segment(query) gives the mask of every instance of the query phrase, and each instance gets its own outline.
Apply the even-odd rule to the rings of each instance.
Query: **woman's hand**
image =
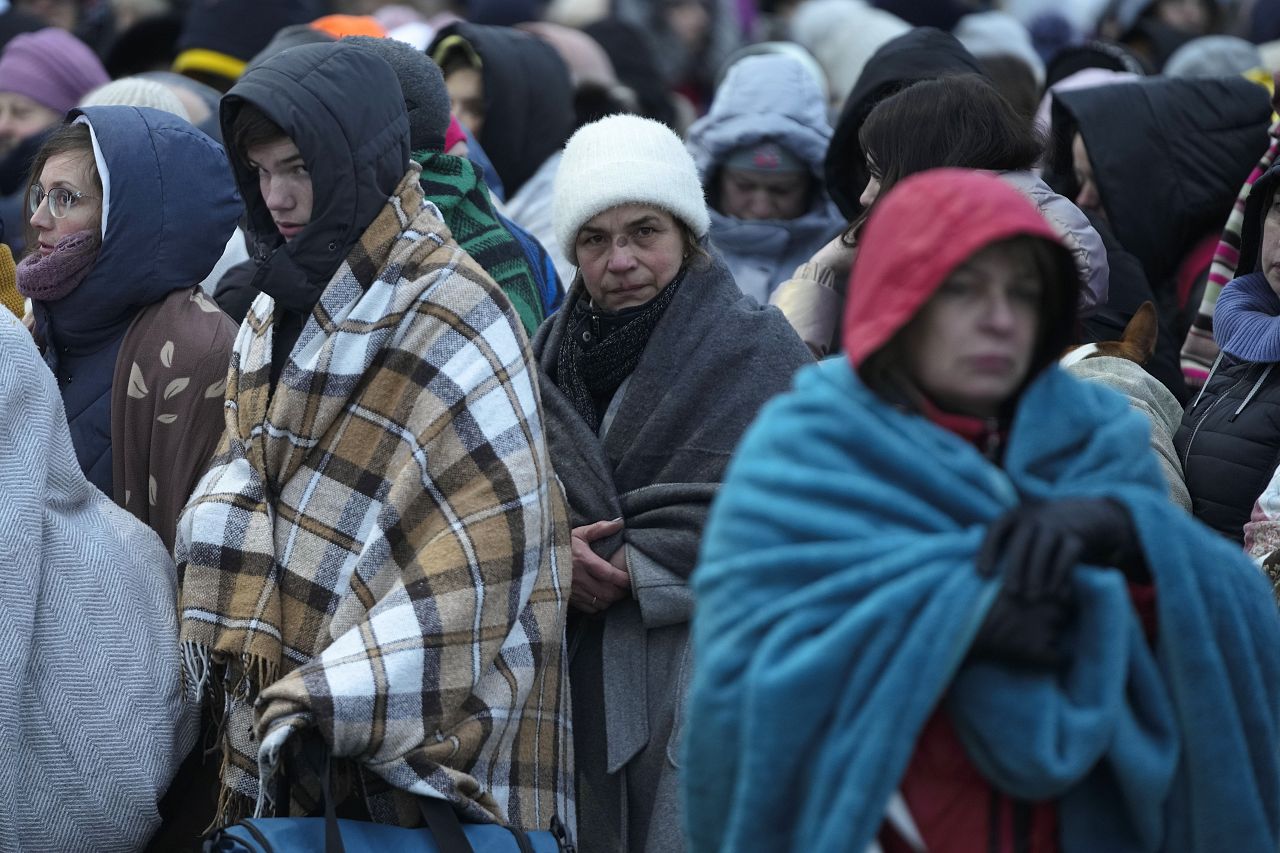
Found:
[[[590,543],[615,534],[624,528],[622,518],[573,528],[572,535],[573,574],[570,601],[577,610],[591,614],[600,613],[616,602],[628,597],[631,593],[630,577],[626,569],[625,546],[618,549],[609,560],[604,560],[592,550]]]
[[[843,231],[832,240],[826,244],[810,259],[810,263],[831,269],[839,280],[849,277],[857,252],[857,248],[846,244]]]

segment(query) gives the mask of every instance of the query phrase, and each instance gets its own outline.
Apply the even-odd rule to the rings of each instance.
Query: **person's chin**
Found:
[[[656,295],[654,289],[646,285],[637,287],[620,290],[614,292],[610,311],[619,311],[644,305]]]
[[[1280,262],[1268,267],[1265,273],[1266,279],[1271,289],[1280,297]]]

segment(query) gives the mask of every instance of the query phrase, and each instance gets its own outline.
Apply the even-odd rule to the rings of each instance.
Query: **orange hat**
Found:
[[[313,29],[326,33],[336,39],[340,39],[349,36],[366,36],[378,38],[387,38],[387,32],[372,16],[363,16],[334,14],[322,17],[312,22],[309,26]]]

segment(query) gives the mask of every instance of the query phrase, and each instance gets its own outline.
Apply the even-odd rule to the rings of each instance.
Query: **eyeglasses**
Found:
[[[80,199],[92,199],[96,197],[88,196],[81,192],[73,192],[63,187],[55,187],[47,192],[38,184],[33,184],[29,189],[27,201],[30,215],[35,215],[42,202],[47,198],[50,215],[57,219],[65,218]]]

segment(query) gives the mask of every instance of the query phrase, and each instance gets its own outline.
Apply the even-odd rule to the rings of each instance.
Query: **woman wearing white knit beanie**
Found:
[[[533,340],[553,467],[566,488],[573,529],[571,673],[580,850],[678,853],[684,846],[677,782],[680,706],[690,670],[688,640],[692,603],[688,586],[710,502],[739,438],[765,401],[789,385],[793,372],[812,358],[781,313],[742,295],[727,268],[705,239],[710,221],[694,162],[677,136],[661,123],[621,114],[584,126],[568,141],[555,183],[553,205],[558,243],[578,269],[563,308],[544,323]]]

